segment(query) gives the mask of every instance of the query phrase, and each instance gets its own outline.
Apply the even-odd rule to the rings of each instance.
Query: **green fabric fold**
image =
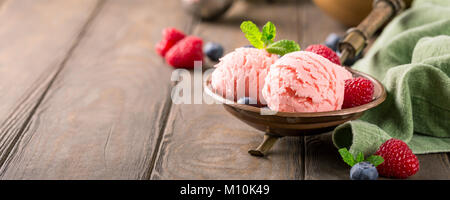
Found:
[[[386,101],[377,107],[367,111],[359,120],[348,122],[337,127],[333,133],[333,142],[337,148],[347,147],[353,155],[361,151],[366,155],[373,154],[384,141],[392,137],[400,139],[408,143],[415,154],[442,152],[450,152],[450,35],[450,6],[448,2],[435,0],[431,1],[421,0],[416,0],[411,8],[395,18],[386,28],[363,59],[355,64],[353,68],[370,74],[382,81],[388,93]]]

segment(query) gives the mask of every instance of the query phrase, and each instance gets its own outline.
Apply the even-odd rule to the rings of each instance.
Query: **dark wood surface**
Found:
[[[340,160],[328,134],[313,136],[282,138],[266,158],[249,157],[247,150],[261,142],[263,133],[251,128],[228,114],[221,105],[173,105],[170,98],[172,83],[170,79],[172,71],[154,51],[154,45],[161,39],[161,30],[168,26],[174,26],[190,34],[198,35],[206,41],[220,42],[228,52],[247,43],[239,29],[240,22],[244,19],[251,19],[260,25],[270,19],[277,25],[278,37],[299,41],[302,47],[315,43],[321,43],[330,32],[344,33],[346,29],[320,11],[308,0],[280,0],[270,4],[238,1],[224,17],[214,22],[201,22],[183,13],[179,0],[129,0],[125,1],[109,0],[0,0],[0,101],[0,179],[348,179],[349,168]],[[450,179],[450,167],[448,154],[419,155],[422,170],[410,179]]]

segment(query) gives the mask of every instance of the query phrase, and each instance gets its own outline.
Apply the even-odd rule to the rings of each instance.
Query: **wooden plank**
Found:
[[[417,155],[420,164],[420,168],[419,172],[415,175],[409,178],[409,179],[414,180],[450,180],[450,164],[449,159],[446,153],[437,153],[435,154]]]
[[[40,1],[26,0],[18,0],[14,1],[0,1],[3,3],[0,8],[0,91],[0,135],[0,166],[4,163],[8,154],[21,136],[31,113],[33,113],[41,98],[56,74],[78,40],[83,28],[92,16],[98,3],[96,0],[69,0],[65,1],[53,0]]]
[[[252,157],[247,152],[247,150],[258,145],[262,138],[262,133],[254,130],[225,112],[220,105],[183,105],[174,107],[171,112],[164,138],[154,170],[151,179],[301,179],[303,174],[301,160],[301,144],[299,138],[281,138],[267,157],[263,158]]]
[[[233,117],[224,110],[221,105],[174,105],[169,117],[163,140],[151,178],[156,179],[303,179],[302,146],[302,138],[281,138],[266,158],[251,157],[247,152],[251,147],[255,147],[262,141],[263,133],[259,132]],[[224,45],[227,52],[231,51],[235,48],[243,46],[248,44],[244,36],[240,31],[239,26],[242,20],[249,19],[255,22],[259,25],[263,25],[266,21],[271,20],[277,27],[277,39],[283,38],[297,40],[299,36],[297,24],[298,20],[296,10],[296,1],[283,1],[268,5],[260,3],[256,4],[248,4],[243,1],[238,1],[222,20],[212,23],[203,23],[197,26],[194,33],[204,38],[205,41],[216,41]]]
[[[306,0],[300,0],[300,4],[298,8],[298,12],[300,16],[300,28],[301,32],[300,43],[303,50],[309,45],[314,44],[323,44],[326,38],[329,34],[334,32],[339,35],[344,35],[347,28],[331,18],[324,13],[310,1]]]
[[[141,179],[148,178],[153,161],[153,153],[170,107],[169,93],[170,85],[170,68],[164,65],[154,51],[154,46],[161,37],[161,30],[167,26],[175,26],[186,30],[190,21],[182,12],[170,12],[181,8],[178,0],[157,1],[139,0],[118,1],[114,0],[105,2],[97,16],[87,30],[85,35],[48,92],[41,105],[31,119],[13,154],[9,156],[1,174],[3,179]]]
[[[327,133],[322,135],[305,137],[305,180],[323,180],[344,179],[344,180],[349,178],[349,172],[350,168],[340,159],[340,156],[336,149],[333,145],[331,139],[331,133]]]
[[[320,179],[348,179],[350,168],[343,162],[342,162],[338,153],[331,140],[331,132],[323,135],[305,137],[305,179],[313,180]],[[303,29],[302,40],[303,48],[310,44],[317,43],[323,43],[326,37],[329,33],[334,32],[341,34],[345,33],[346,28],[340,25],[327,16],[322,13],[315,7],[311,5],[305,4],[299,8],[301,13],[303,14],[302,31]],[[410,177],[410,179],[450,179],[450,165],[446,154],[431,154],[427,155],[418,155],[421,166],[420,171],[414,176]]]

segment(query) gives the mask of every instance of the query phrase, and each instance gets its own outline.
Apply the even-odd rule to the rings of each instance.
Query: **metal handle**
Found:
[[[349,58],[353,58],[361,52],[364,48],[366,46],[367,40],[371,38],[376,31],[380,29],[383,25],[390,21],[393,17],[403,11],[405,7],[405,4],[403,0],[374,0],[373,8],[370,14],[355,28],[350,28],[342,41],[338,45],[339,51],[341,52],[340,59],[342,64]]]

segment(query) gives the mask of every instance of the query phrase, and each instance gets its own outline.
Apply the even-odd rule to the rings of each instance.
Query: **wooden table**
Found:
[[[322,13],[307,0],[278,1],[273,4],[237,2],[225,17],[216,22],[200,22],[181,12],[179,0],[0,0],[0,179],[348,179],[349,168],[339,159],[337,152],[331,143],[330,134],[295,138],[282,138],[267,158],[258,158],[247,155],[247,150],[260,142],[262,133],[251,128],[226,113],[221,105],[172,105],[170,94],[173,84],[170,80],[172,68],[168,67],[154,51],[154,47],[161,37],[161,30],[168,26],[174,26],[188,33],[200,36],[206,41],[216,41],[222,43],[228,52],[247,43],[239,29],[240,22],[244,19],[251,19],[260,25],[271,19],[277,26],[278,37],[299,41],[302,46],[322,42],[330,32],[343,33],[346,29]],[[419,155],[421,170],[412,179],[450,179],[450,167],[448,154]]]

